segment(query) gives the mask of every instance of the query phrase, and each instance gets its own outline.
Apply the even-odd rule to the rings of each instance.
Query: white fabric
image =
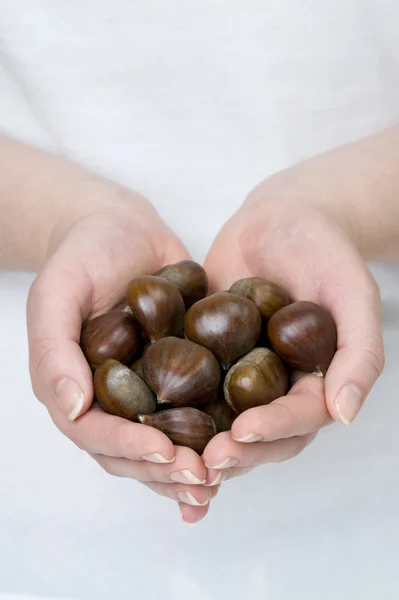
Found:
[[[399,119],[399,3],[395,0],[250,0],[154,1],[114,0],[0,0],[0,130],[8,135],[61,154],[146,194],[185,242],[196,259],[202,260],[216,232],[259,180],[302,159],[393,124]],[[111,478],[58,432],[32,394],[28,377],[24,306],[31,275],[0,273],[0,358],[2,384],[0,442],[0,591],[10,600],[17,594],[75,600],[118,600],[127,598],[212,600],[216,599],[393,600],[398,598],[397,548],[399,541],[398,422],[399,294],[398,268],[391,265],[375,266],[385,301],[386,370],[354,426],[349,429],[337,426],[326,429],[302,456],[285,464],[264,467],[242,479],[224,484],[205,521],[191,531],[180,524],[177,508],[134,482]]]

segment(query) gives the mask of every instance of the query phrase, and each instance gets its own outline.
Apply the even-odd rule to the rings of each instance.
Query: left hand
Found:
[[[378,288],[348,231],[332,215],[332,211],[319,208],[286,187],[264,182],[249,197],[239,210],[222,229],[209,252],[205,265],[213,290],[227,290],[235,280],[255,275],[269,279],[287,290],[295,300],[310,300],[322,305],[331,312],[338,329],[338,350],[324,380],[310,373],[298,380],[285,397],[279,398],[269,405],[247,410],[236,419],[230,432],[221,433],[213,438],[204,451],[203,458],[208,469],[207,482],[218,484],[225,479],[242,474],[263,463],[284,461],[297,455],[315,438],[320,428],[334,421],[348,425],[355,417],[383,368],[384,356],[380,320],[380,298]]]

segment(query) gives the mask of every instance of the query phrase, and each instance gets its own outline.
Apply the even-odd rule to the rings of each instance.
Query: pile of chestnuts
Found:
[[[292,301],[288,293],[273,283],[258,277],[239,280],[227,292],[208,294],[208,276],[199,264],[187,260],[163,268],[154,274],[138,276],[131,280],[126,289],[126,308],[108,312],[85,322],[81,334],[81,348],[94,374],[94,399],[104,412],[160,429],[177,445],[187,446],[200,453],[216,433],[230,430],[234,419],[245,410],[270,403],[288,392],[291,370],[298,370],[324,376],[336,351],[337,335],[335,324],[330,314],[317,304],[306,301]]]

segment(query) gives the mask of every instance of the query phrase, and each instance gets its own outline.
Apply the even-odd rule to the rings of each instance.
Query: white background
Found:
[[[67,156],[146,194],[188,245],[195,258],[201,260],[219,228],[259,180],[306,157],[389,126],[399,120],[399,6],[396,0],[253,1],[151,2],[99,0],[59,1],[0,0],[0,128],[7,134]],[[25,329],[25,302],[31,275],[0,273],[0,375],[2,383],[0,441],[0,590],[8,600],[19,594],[67,600],[118,600],[133,598],[169,600],[257,599],[283,600],[397,600],[399,593],[397,562],[399,531],[398,437],[399,269],[391,264],[373,267],[383,292],[387,367],[356,422],[348,429],[336,425],[325,430],[301,456],[283,465],[268,465],[242,479],[224,484],[206,519],[193,530],[183,527],[177,507],[134,482],[111,478],[57,431],[29,388]]]

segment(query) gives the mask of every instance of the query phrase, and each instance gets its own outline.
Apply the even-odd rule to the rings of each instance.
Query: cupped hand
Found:
[[[54,234],[48,260],[31,287],[27,309],[31,380],[35,394],[46,407],[56,426],[79,447],[89,453],[110,474],[139,480],[157,492],[180,502],[184,520],[194,522],[207,513],[209,500],[218,490],[203,486],[206,475],[206,469],[200,457],[189,448],[175,447],[164,434],[153,428],[138,424],[107,414],[91,405],[93,400],[92,374],[79,345],[82,321],[107,311],[122,301],[127,283],[135,275],[152,273],[165,264],[188,258],[186,250],[161,220],[151,205],[138,195],[119,189],[101,207],[71,224],[60,223]]]
[[[338,330],[338,348],[324,380],[312,374],[299,379],[286,396],[278,399],[269,405],[248,410],[235,420],[231,433],[222,433],[211,440],[204,452],[203,458],[208,468],[207,482],[220,484],[222,480],[245,472],[262,463],[282,461],[295,456],[312,441],[321,427],[333,421],[348,425],[354,420],[367,396],[383,369],[384,355],[380,319],[380,297],[378,287],[357,249],[354,236],[342,215],[335,217],[331,209],[313,204],[283,185],[267,181],[256,188],[239,210],[222,229],[209,252],[205,265],[213,290],[227,290],[233,282],[243,277],[258,276],[271,280],[287,290],[295,300],[308,300],[318,303],[331,312]]]

